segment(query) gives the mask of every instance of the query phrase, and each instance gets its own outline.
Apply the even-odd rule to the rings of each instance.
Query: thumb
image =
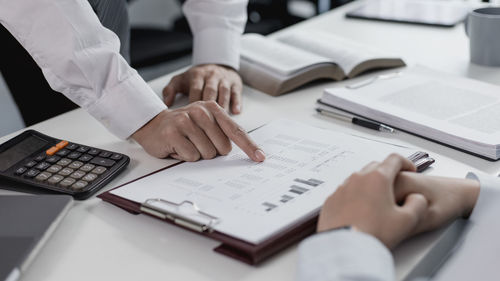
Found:
[[[392,249],[398,245],[402,241],[408,238],[415,233],[420,221],[422,220],[428,207],[428,203],[424,196],[420,194],[416,193],[412,193],[407,196],[404,203],[398,210],[396,217],[394,218],[395,222],[388,233],[387,236],[380,240],[389,248]]]
[[[410,193],[406,198],[404,204],[400,207],[402,212],[404,215],[404,222],[403,224],[405,229],[408,236],[414,233],[418,226],[420,221],[423,219],[427,211],[429,205],[427,200],[422,194],[416,193]],[[402,239],[407,238],[406,236]]]

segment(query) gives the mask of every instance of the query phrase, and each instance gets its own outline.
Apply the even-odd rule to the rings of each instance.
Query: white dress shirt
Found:
[[[377,239],[372,236],[360,232],[345,230],[337,230],[317,234],[305,240],[299,245],[299,259],[297,277],[297,281],[368,281],[395,281],[394,264],[390,251]],[[481,181],[480,195],[470,218],[471,228],[465,235],[464,241],[435,276],[433,280],[440,281],[498,280],[500,275],[498,268],[500,260],[500,214],[500,179],[495,177],[478,177],[471,173],[466,177]]]
[[[119,53],[120,42],[115,34],[102,26],[87,0],[0,0],[0,22],[21,44],[29,53],[41,69],[50,86],[55,90],[62,93],[74,102],[86,110],[119,138],[126,139],[167,107],[162,101]],[[212,63],[223,64],[238,69],[239,61],[239,39],[246,21],[246,0],[188,0],[183,7],[194,35],[194,64]]]

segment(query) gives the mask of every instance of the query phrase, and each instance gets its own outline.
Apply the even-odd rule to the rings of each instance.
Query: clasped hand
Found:
[[[353,174],[327,199],[321,211],[318,223],[318,231],[324,231],[338,227],[349,225],[360,231],[373,235],[389,248],[393,248],[403,240],[413,235],[434,229],[459,217],[468,217],[473,210],[479,194],[479,183],[472,180],[433,177],[415,173],[415,167],[409,160],[399,155],[393,154],[381,163],[372,162],[360,171]]]

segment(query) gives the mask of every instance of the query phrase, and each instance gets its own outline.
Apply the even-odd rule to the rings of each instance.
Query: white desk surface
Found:
[[[290,280],[294,278],[297,257],[296,246],[291,247],[257,267],[251,267],[211,251],[219,243],[143,215],[132,215],[112,205],[94,197],[82,202],[78,201],[24,275],[21,280],[211,280]],[[358,20],[344,18],[344,13],[360,3],[352,3],[344,7],[281,31],[290,32],[297,30],[320,29],[401,55],[410,64],[417,63],[450,73],[500,84],[500,68],[481,67],[469,64],[468,41],[462,25],[452,28],[442,28]],[[437,162],[429,173],[449,176],[462,177],[469,171],[482,171],[489,174],[497,174],[500,170],[500,162],[491,162],[403,133],[392,135],[376,132],[317,115],[314,110],[315,100],[319,98],[324,87],[338,86],[345,82],[329,82],[306,87],[280,97],[271,97],[245,87],[243,114],[233,117],[248,130],[279,117],[290,118],[338,131],[351,133],[422,148],[436,158]],[[83,110],[79,109],[30,127],[52,136],[127,154],[133,159],[127,170],[107,186],[106,190],[170,164],[175,161],[155,159],[149,156],[136,144],[131,141],[122,141],[113,136]],[[407,242],[395,252],[397,278],[404,276],[423,254],[432,242],[433,233]],[[159,94],[171,76],[167,75],[150,83],[154,90]],[[19,132],[0,138],[1,143]],[[10,194],[15,193],[1,190],[0,194]]]

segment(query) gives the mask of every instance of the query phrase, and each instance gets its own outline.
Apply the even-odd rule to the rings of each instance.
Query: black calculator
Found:
[[[123,154],[92,147],[50,137],[34,130],[28,130],[0,145],[0,176],[41,189],[48,191],[72,195],[76,199],[85,199],[103,187],[116,176],[125,169],[130,161],[129,157]]]

